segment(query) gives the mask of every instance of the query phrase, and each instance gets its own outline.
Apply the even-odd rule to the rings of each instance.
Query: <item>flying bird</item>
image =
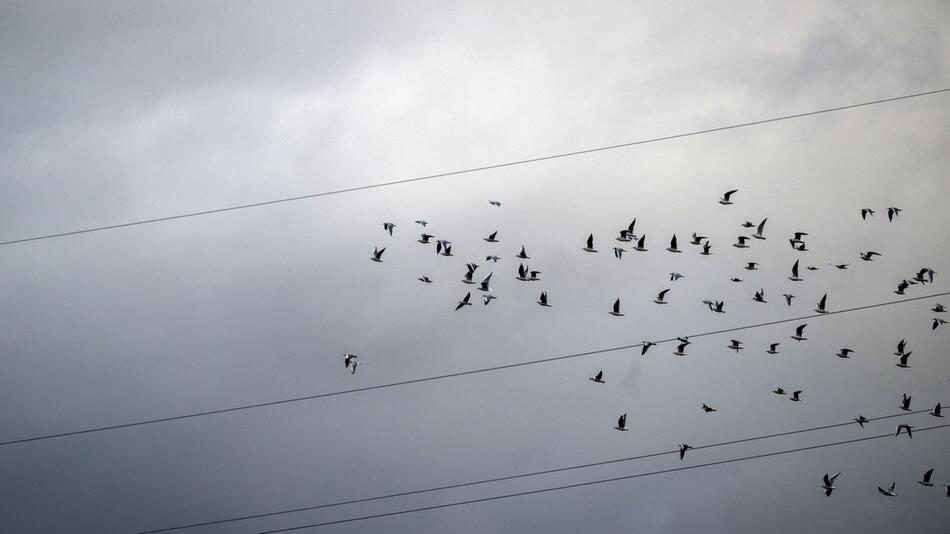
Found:
[[[491,262],[497,263],[500,258],[498,256],[490,255],[491,256],[486,256],[485,262],[486,261],[493,261]]]
[[[796,401],[800,401],[800,395],[802,392],[802,390],[796,390],[798,391],[793,391],[792,396],[789,400]]]
[[[781,344],[779,343],[774,343],[770,344],[770,348],[765,352],[772,355],[780,353],[777,349],[777,347]]]
[[[803,333],[807,323],[798,326],[795,331],[795,334],[790,338],[797,341],[802,341],[807,340]]]
[[[627,414],[625,413],[619,417],[617,425],[615,428],[616,429],[620,431],[627,431],[626,424],[626,420]]]
[[[496,207],[501,207],[501,202],[496,200],[488,200],[489,204]]]
[[[909,438],[912,438],[912,430],[913,426],[908,424],[902,424],[897,424],[897,429],[895,435],[895,437],[899,436],[902,430],[906,431]]]
[[[866,220],[867,216],[872,216],[876,213],[873,209],[867,208],[862,208],[861,211],[862,220]]]
[[[703,255],[711,255],[710,248],[711,250],[711,245],[709,241],[707,240],[703,245],[703,251],[700,253]]]
[[[852,349],[848,348],[843,348],[835,355],[840,358],[850,358],[850,354],[854,352]]]
[[[547,293],[542,291],[539,300],[537,301],[539,305],[540,305],[544,307],[551,307],[551,306],[548,302],[548,300]]]
[[[384,222],[383,225],[384,231],[388,231],[389,235],[393,235],[393,229],[397,226],[393,223],[389,222]]]
[[[670,252],[676,253],[680,253],[683,251],[680,251],[677,247],[677,239],[675,234],[674,234],[671,239],[670,246],[666,250]]]
[[[582,249],[588,252],[595,253],[598,251],[592,247],[594,246],[593,236],[594,235],[590,234],[586,242],[586,246]]]
[[[424,233],[422,233],[419,240],[416,240],[420,243],[425,244],[429,244],[431,238],[435,237],[436,236],[430,234]]]
[[[835,489],[838,489],[833,485],[836,479],[841,473],[839,472],[832,476],[829,476],[829,474],[824,474],[823,479],[822,489],[824,489],[826,496],[830,496]]]
[[[374,247],[374,250],[372,254],[371,260],[377,262],[382,262],[381,258],[386,249],[384,246],[382,249],[377,248],[379,247]]]
[[[725,205],[730,205],[734,203],[731,200],[731,196],[739,190],[735,189],[725,192],[719,201],[720,204]]]
[[[910,411],[910,406],[912,397],[902,393],[902,397],[900,403],[900,409],[906,411]]]
[[[526,253],[525,247],[526,246],[522,245],[520,251],[516,256],[517,257],[523,259],[530,259],[530,258]]]
[[[484,305],[488,305],[490,301],[491,301],[498,298],[497,296],[492,293],[487,293],[483,295],[482,296],[484,303]]]
[[[478,266],[472,263],[468,263],[470,264],[466,264],[467,271],[463,278],[462,282],[468,284],[474,284],[473,275]]]
[[[655,345],[655,343],[650,341],[643,341],[642,344],[641,352],[641,356],[645,355],[649,348]]]
[[[944,305],[939,303],[936,303],[935,307],[930,310],[936,313],[945,313],[946,309]]]
[[[933,475],[934,468],[931,468],[923,474],[922,479],[917,481],[917,483],[924,486],[931,487],[934,485],[931,481],[932,473]]]
[[[465,306],[471,306],[472,304],[470,301],[471,294],[472,293],[468,292],[463,299],[459,301],[456,308],[455,309],[456,311],[460,309]]]
[[[799,277],[799,260],[796,260],[792,266],[791,275],[788,279],[792,281],[802,281],[802,278]]]
[[[622,259],[622,255],[625,251],[626,250],[620,247],[613,247],[614,254],[617,259]]]
[[[708,238],[709,237],[699,235],[695,232],[692,233],[692,238],[690,242],[690,244],[697,245],[701,245],[703,240],[707,240]]]
[[[670,289],[669,288],[663,290],[658,293],[657,298],[653,301],[657,304],[667,304],[667,303],[664,299],[666,294],[667,294]]]
[[[522,281],[530,281],[529,274],[529,268],[520,262],[518,270],[518,275],[515,279]]]
[[[351,374],[355,374],[357,368],[359,364],[357,356],[353,354],[344,353],[344,358],[345,368],[349,369],[351,370]]]
[[[706,414],[707,413],[718,411],[716,409],[711,407],[704,403],[702,404],[702,408]]]
[[[625,315],[620,311],[620,300],[621,299],[617,298],[612,307],[610,314],[614,316],[621,316]]]
[[[887,210],[888,218],[889,222],[893,220],[893,218],[897,216],[903,210],[900,208],[892,207],[888,207]]]
[[[590,377],[589,380],[590,380],[597,383],[604,384],[607,382],[603,379],[604,374],[603,370],[600,370],[594,377]]]
[[[739,248],[749,248],[749,245],[747,244],[746,243],[749,238],[746,236],[738,236],[737,239],[737,243],[733,244],[734,247]]]
[[[763,233],[767,218],[761,221],[752,237],[758,239],[764,240],[766,238]]]
[[[906,279],[901,281],[898,285],[897,290],[894,291],[895,294],[903,295],[905,294],[905,290],[909,287],[910,284]]]
[[[941,413],[941,404],[938,402],[930,413],[930,415],[941,418],[943,417]]]
[[[679,356],[686,356],[685,350],[687,345],[690,343],[686,342],[683,342],[679,344],[678,344],[675,351],[673,353],[674,355]]]
[[[863,415],[859,415],[858,417],[854,419],[859,425],[863,430],[864,426],[864,423],[866,423],[870,421],[865,417]]]
[[[727,348],[737,351],[737,355],[741,349],[742,351],[742,342],[738,340],[732,339],[731,341],[730,339],[730,344]]]
[[[731,280],[729,281],[737,283],[744,281],[742,279],[735,277],[729,279]]]
[[[497,230],[489,234],[485,239],[484,237],[484,241],[494,243],[499,241],[496,238],[498,232]]]
[[[846,264],[848,263],[844,264],[830,264],[828,265],[832,265],[836,268],[840,270],[846,270],[850,264]]]
[[[689,445],[682,442],[679,446],[679,456],[681,461],[685,458],[686,452],[687,450],[693,448]]]
[[[904,354],[906,347],[906,339],[902,339],[897,343],[897,348],[895,353],[892,353],[896,356],[900,356]]]
[[[753,298],[754,301],[762,303],[766,303],[764,289],[759,288],[761,289],[760,290],[756,291]]]
[[[486,292],[490,292],[493,290],[489,286],[490,280],[493,274],[494,273],[491,273],[482,279],[479,285],[478,290]]]
[[[670,275],[670,279],[671,281],[675,281],[679,279],[684,278],[684,275],[681,274],[676,272],[671,272]]]
[[[934,330],[940,326],[947,323],[947,321],[941,318],[933,318],[932,330]]]
[[[741,226],[741,227],[746,228],[752,228],[756,226],[755,223],[754,223],[750,221],[745,221]]]
[[[428,223],[426,220],[422,220],[421,219],[413,221],[417,224],[420,224],[421,226],[426,227]]]
[[[865,261],[873,261],[873,256],[881,256],[881,254],[877,252],[873,251],[868,251],[866,252],[860,252],[859,255],[860,258]]]
[[[747,262],[747,264],[744,268],[744,269],[752,271],[758,270],[758,267],[759,263],[755,262]]]
[[[431,284],[432,282],[432,280],[427,276],[423,276],[416,279],[427,284]]]
[[[894,491],[897,482],[892,482],[889,489],[885,489],[879,486],[877,489],[881,494],[890,497],[894,497],[898,495]]]
[[[779,387],[772,391],[772,392],[778,395],[785,395],[786,393],[784,389],[780,387]]]
[[[791,306],[792,300],[795,296],[791,294],[785,293],[787,294],[783,294],[788,306]]]
[[[825,308],[826,304],[827,294],[824,294],[823,296],[818,303],[816,308],[815,311],[822,314],[828,313]]]
[[[636,246],[632,249],[640,252],[644,252],[648,250],[645,244],[646,234],[644,234],[638,239]]]
[[[895,365],[901,368],[909,368],[908,360],[913,351],[902,354],[899,358],[899,362]]]

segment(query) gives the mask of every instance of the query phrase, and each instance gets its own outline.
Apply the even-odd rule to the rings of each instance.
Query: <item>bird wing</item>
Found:
[[[620,299],[618,298],[613,305],[613,309],[614,313],[619,313],[620,309]]]
[[[587,240],[587,248],[592,249],[593,247],[593,236],[594,235],[590,234]]]
[[[768,218],[764,218],[759,224],[757,228],[757,232],[760,236],[764,230],[765,225]]]
[[[727,191],[723,196],[723,198],[727,201],[730,199],[731,195],[737,192],[739,190],[735,189],[733,190]]]
[[[671,240],[671,247],[672,249],[676,249],[677,247],[677,239],[675,234],[674,234]]]
[[[663,300],[665,296],[670,289],[669,288],[661,291],[658,295],[658,300]]]

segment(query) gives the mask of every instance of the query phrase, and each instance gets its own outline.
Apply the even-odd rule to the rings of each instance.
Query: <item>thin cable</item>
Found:
[[[671,473],[693,469],[739,462],[848,444],[889,437],[893,437],[892,433],[878,435],[804,447],[796,448],[693,465],[635,474],[566,485],[499,495],[424,507],[420,507],[385,513],[364,516],[279,529],[263,531],[258,534],[273,534],[365,520],[466,505],[529,495],[563,490],[625,480]],[[950,423],[918,429],[914,432],[919,432],[950,427]]]
[[[11,440],[0,442],[0,447],[9,445],[120,429],[246,410],[319,399],[355,393],[377,390],[501,370],[588,356],[640,347],[644,344],[638,343],[527,361],[458,372],[406,380],[376,385],[252,404],[167,417],[92,428],[81,430]],[[815,314],[736,327],[694,334],[687,337],[693,338],[706,336],[822,317],[950,295],[950,291],[856,307],[819,314]],[[677,339],[676,337],[653,342],[657,344],[663,344]]]
[[[611,150],[717,132],[805,117],[932,95],[950,91],[950,87],[931,91],[923,92],[794,114],[682,133],[616,144],[561,153],[434,174],[346,188],[310,194],[219,208],[110,225],[43,235],[0,242],[0,246],[76,235],[187,218],[303,200],[435,179],[574,156]]]
[[[620,458],[518,474],[467,482],[377,496],[295,508],[283,510],[202,522],[138,532],[137,534],[152,534],[248,520],[340,506],[432,492],[523,478],[600,466],[680,453],[677,449]],[[854,420],[848,422],[825,425],[704,445],[691,447],[694,451],[754,441],[846,426],[856,425]],[[869,422],[929,412],[927,409],[907,411],[889,415],[869,418]]]

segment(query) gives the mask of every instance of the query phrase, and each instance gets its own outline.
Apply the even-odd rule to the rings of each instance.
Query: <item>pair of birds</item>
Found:
[[[792,392],[792,396],[790,398],[791,401],[800,401],[802,397],[800,397],[804,390],[797,390]],[[787,393],[783,388],[779,387],[772,391],[772,392],[778,395],[784,395]]]
[[[472,306],[471,297],[471,292],[467,292],[465,296],[457,303],[455,310],[456,311],[466,306]],[[488,292],[482,296],[484,305],[488,305],[491,301],[499,298],[493,294],[495,293]],[[489,288],[487,291],[491,291]]]
[[[903,210],[902,208],[892,207],[888,207],[887,212],[888,220],[891,221]],[[860,211],[862,220],[866,220],[868,216],[874,216],[875,210],[868,208],[862,208]]]

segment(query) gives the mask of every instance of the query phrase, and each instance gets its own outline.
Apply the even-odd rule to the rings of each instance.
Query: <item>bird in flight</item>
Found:
[[[474,284],[473,276],[476,269],[477,269],[478,265],[471,263],[466,264],[467,271],[463,278],[462,282],[468,284]]]
[[[763,240],[767,238],[764,235],[764,229],[767,219],[767,218],[761,221],[752,237],[758,239]]]
[[[786,301],[788,306],[791,306],[792,300],[795,296],[791,294],[786,293],[782,295],[784,297]]]
[[[772,392],[778,395],[785,395],[786,393],[784,389],[780,387],[779,387],[772,391]]]
[[[866,252],[860,252],[859,255],[860,258],[865,261],[873,261],[873,256],[881,256],[881,254],[877,252],[873,251],[868,251]]]
[[[818,303],[816,308],[815,311],[822,314],[828,313],[826,310],[826,304],[827,294],[824,294],[823,296]]]
[[[766,303],[764,289],[760,288],[760,290],[756,291],[753,298],[753,301],[762,303]]]
[[[901,368],[909,368],[908,360],[913,351],[899,355],[899,362],[895,365]]]
[[[674,355],[679,356],[686,356],[685,350],[687,345],[690,343],[688,342],[681,342],[681,343],[677,345],[676,349],[673,353]]]
[[[614,428],[620,431],[627,431],[626,425],[626,421],[627,413],[625,413],[619,417],[617,424],[618,425]]]
[[[720,197],[719,203],[723,205],[730,205],[734,203],[731,200],[731,196],[736,193],[739,189],[736,189],[725,192],[721,198]]]
[[[741,341],[733,339],[732,340],[731,338],[730,343],[727,348],[734,350],[735,350],[738,355],[739,351],[743,349]]]
[[[862,220],[866,220],[867,216],[874,216],[875,212],[873,209],[867,208],[862,208],[861,211]]]
[[[432,282],[432,280],[427,276],[423,276],[416,279],[427,284],[431,284]]]
[[[670,281],[675,281],[685,277],[685,276],[677,272],[671,272],[670,275]]]
[[[943,417],[941,413],[941,404],[938,402],[930,413],[930,415],[937,417]]]
[[[601,370],[593,377],[591,377],[588,379],[596,383],[604,384],[607,382],[603,379],[604,375],[604,374],[603,370]]]
[[[900,409],[906,411],[910,411],[910,406],[912,397],[902,393],[902,397],[900,403]]]
[[[388,222],[384,222],[383,225],[384,231],[388,231],[389,235],[391,235],[392,237],[393,231],[396,226],[394,223]]]
[[[711,245],[709,241],[707,240],[703,245],[703,251],[699,254],[706,255],[711,255],[710,248],[711,250]]]
[[[374,250],[372,254],[371,260],[377,262],[382,262],[381,258],[386,249],[384,246],[382,249],[377,248],[379,247],[374,247]]]
[[[645,234],[641,236],[637,242],[636,246],[633,247],[633,250],[635,250],[639,252],[644,252],[648,250],[646,247],[645,241],[646,237],[646,234]]]
[[[622,316],[625,314],[621,313],[620,300],[621,299],[617,298],[612,307],[610,314],[614,316]]]
[[[931,479],[934,469],[935,468],[931,468],[923,474],[922,479],[917,481],[918,484],[929,487],[933,486]]]
[[[802,390],[796,390],[795,392],[794,390],[790,399],[791,400],[796,402],[801,400],[800,397]]]
[[[779,343],[774,343],[770,344],[770,348],[765,352],[772,355],[780,353],[777,349],[777,347],[781,344]]]
[[[864,423],[870,422],[869,421],[865,416],[861,415],[858,416],[858,417],[854,419],[859,425],[862,428],[864,428]]]
[[[649,348],[655,345],[655,343],[651,341],[643,341],[642,344],[641,352],[641,356],[645,355]]]
[[[706,413],[714,412],[717,411],[716,409],[711,407],[704,403],[703,402],[702,407],[703,411]]]
[[[850,358],[849,354],[853,353],[854,352],[852,349],[848,348],[843,348],[839,350],[839,351],[836,355],[837,357],[842,358]]]
[[[682,442],[679,446],[679,456],[681,461],[685,458],[686,452],[687,450],[693,448],[689,445]]]
[[[824,474],[823,479],[822,489],[824,489],[826,496],[830,496],[835,489],[838,489],[833,485],[836,479],[841,473],[839,472],[832,476],[829,476],[829,474]]]
[[[677,244],[677,239],[675,234],[674,234],[671,239],[670,246],[666,250],[670,252],[677,253],[681,253],[682,251],[678,249]]]
[[[846,264],[829,264],[840,270],[846,270],[850,264]]]
[[[797,341],[802,341],[807,340],[803,333],[807,323],[798,326],[795,331],[795,334],[790,338]]]
[[[591,253],[595,253],[598,251],[597,250],[593,248],[594,244],[593,236],[591,233],[587,239],[586,244],[586,245],[583,249],[583,250]]]
[[[759,263],[755,262],[747,262],[746,266],[743,268],[750,271],[754,271],[759,269],[758,268]]]
[[[897,496],[894,490],[897,482],[892,482],[892,483],[887,490],[879,486],[877,489],[881,494],[889,497],[893,497]]]
[[[426,227],[428,223],[426,220],[419,219],[414,221],[415,223],[420,225],[424,227]]]
[[[416,240],[420,243],[425,244],[429,244],[431,238],[435,237],[436,236],[430,234],[424,233],[422,233],[419,240]]]
[[[488,200],[489,204],[496,207],[501,207],[501,202],[496,200]]]
[[[479,285],[478,290],[486,292],[490,292],[493,290],[489,287],[491,276],[492,278],[493,273],[488,273],[490,274],[482,279]]]
[[[932,330],[934,330],[940,326],[947,323],[947,321],[941,318],[933,318]]]
[[[500,258],[499,257],[494,255],[491,255],[486,257],[485,261],[492,261],[493,263],[497,263]]]
[[[620,247],[613,247],[614,254],[617,259],[622,259],[622,255],[625,251],[626,250]]]
[[[799,277],[799,260],[796,259],[792,267],[791,275],[788,279],[792,281],[802,281],[802,278]]]
[[[670,289],[669,288],[663,290],[658,293],[657,298],[653,301],[657,304],[667,304],[667,303],[664,299],[666,294],[667,294]]]
[[[729,281],[737,283],[744,281],[742,279],[735,277],[729,279],[731,280]]]
[[[469,291],[458,303],[456,308],[455,309],[456,311],[460,309],[465,306],[470,306],[472,305],[470,301],[471,295]]]
[[[488,293],[483,295],[482,296],[484,303],[484,305],[488,305],[491,301],[498,298],[497,296],[496,296],[492,293]]]
[[[895,437],[899,436],[902,430],[906,431],[909,438],[912,438],[912,430],[913,426],[911,425],[902,423],[897,425],[897,428],[895,433]]]
[[[690,242],[690,244],[697,245],[701,245],[703,240],[708,240],[708,237],[699,235],[695,232],[692,233],[692,238]]]
[[[496,239],[498,231],[497,230],[489,234],[485,239],[484,237],[484,241],[492,243],[498,242],[497,237]]]
[[[946,309],[944,305],[939,303],[936,303],[934,308],[930,310],[936,313],[945,313]]]
[[[539,300],[537,301],[539,305],[540,305],[544,307],[551,307],[551,306],[548,302],[548,300],[547,293],[542,291]]]
[[[732,245],[737,248],[749,248],[749,246],[746,242],[750,239],[746,236],[738,236],[737,238],[737,242]]]
[[[357,356],[353,354],[344,353],[344,358],[345,368],[349,369],[351,370],[351,374],[355,374],[357,368],[359,364]]]
[[[901,208],[892,207],[888,207],[887,210],[888,218],[889,222],[893,220],[902,210]]]

